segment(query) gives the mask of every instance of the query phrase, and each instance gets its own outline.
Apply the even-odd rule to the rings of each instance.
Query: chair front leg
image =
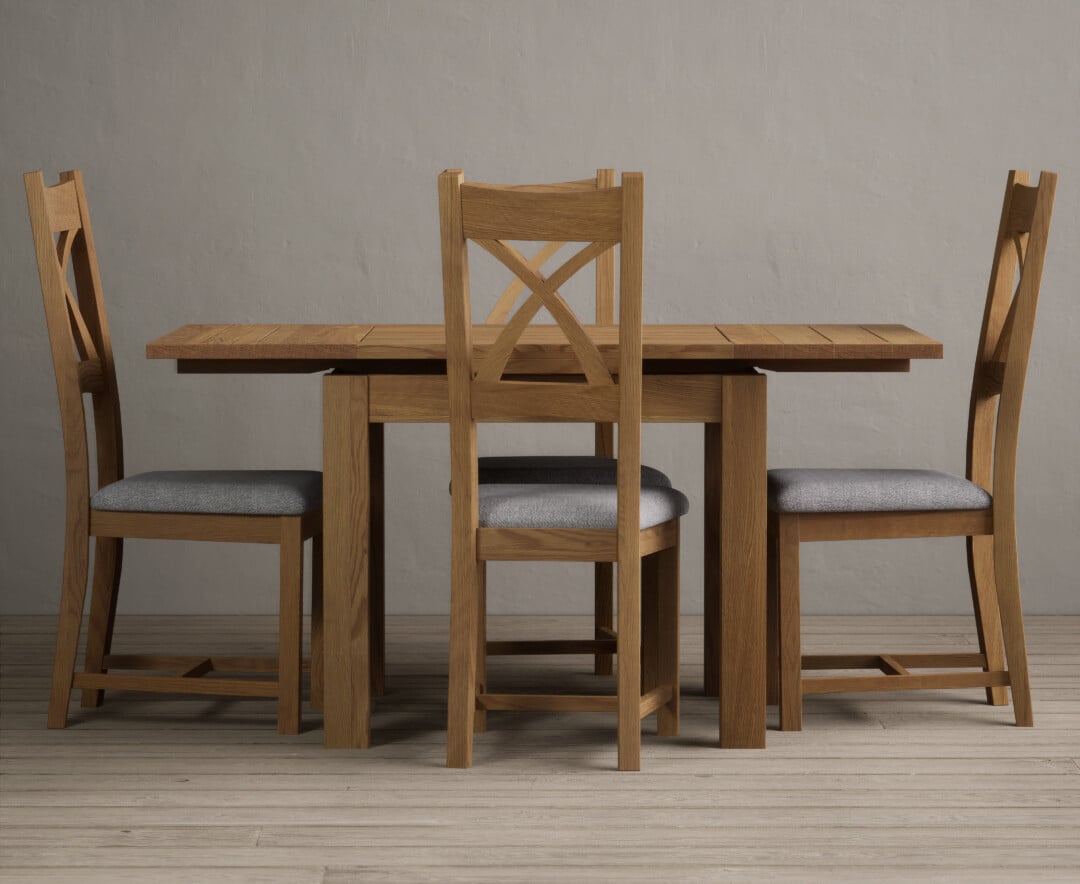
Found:
[[[780,728],[785,731],[798,731],[802,729],[801,648],[801,626],[799,572],[799,532],[798,517],[790,515],[778,517],[775,549],[778,591],[778,616],[780,662],[779,671]]]
[[[618,604],[617,653],[619,661],[617,669],[618,747],[618,768],[623,771],[640,771],[641,719],[641,560],[637,555],[620,560],[617,570]]]
[[[368,425],[369,443],[369,476],[370,502],[369,545],[369,617],[371,660],[371,691],[373,696],[383,696],[385,692],[385,531],[384,424],[372,423]]]
[[[766,644],[767,663],[766,670],[766,705],[778,705],[780,701],[779,673],[780,665],[779,606],[779,590],[777,581],[776,514],[770,511],[768,519],[767,542],[767,567],[766,571],[767,611]]]
[[[658,584],[659,603],[657,608],[658,622],[657,634],[658,642],[658,685],[670,685],[673,697],[657,712],[657,733],[662,736],[678,736],[680,724],[680,662],[679,657],[680,577],[679,573],[680,563],[679,543],[677,538],[673,547],[657,552],[659,577]]]
[[[104,657],[110,653],[122,566],[123,539],[100,537],[96,539],[92,593],[88,623],[84,671],[92,673],[104,672]],[[104,689],[83,689],[81,693],[81,707],[90,708],[101,706],[104,698]]]
[[[653,553],[642,558],[641,572],[641,691],[644,695],[660,684],[660,670],[659,655],[660,649],[659,624],[662,586],[660,573],[661,567],[660,553]]]
[[[1001,622],[999,613],[994,570],[994,545],[993,536],[967,536],[966,547],[969,573],[980,651],[986,658],[987,664],[984,671],[1000,671],[1005,669],[1005,657],[1002,642]],[[1007,687],[1002,686],[986,687],[987,702],[991,705],[1008,705]]]
[[[303,537],[300,517],[288,517],[281,520],[280,561],[279,639],[278,658],[278,733],[293,735],[300,732],[301,712],[303,574]]]
[[[594,637],[598,640],[610,639],[610,631],[614,626],[614,606],[613,565],[609,562],[599,562],[594,564]],[[594,657],[594,675],[611,675],[614,670],[612,653],[597,653]]]
[[[486,590],[486,562],[480,561],[477,565],[477,631],[476,654],[476,694],[483,694],[486,690],[486,644],[487,640],[486,623],[486,609],[487,605]],[[474,709],[474,733],[481,733],[486,731],[487,719],[486,710]]]
[[[312,552],[311,635],[310,702],[313,709],[322,709],[324,702],[324,654],[323,631],[323,545],[321,533],[312,536]]]
[[[475,557],[475,539],[454,538],[452,554],[449,679],[448,684],[447,767],[467,768],[472,766],[472,758],[476,691],[478,630],[477,577],[478,563]]]

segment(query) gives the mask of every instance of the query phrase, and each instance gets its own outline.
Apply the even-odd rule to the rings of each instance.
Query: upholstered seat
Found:
[[[612,485],[616,484],[617,460],[611,457],[591,456],[540,456],[491,456],[478,458],[479,480],[480,484],[561,484],[584,485]],[[643,464],[641,468],[642,487],[671,487],[671,480],[661,471]]]
[[[479,486],[479,527],[508,528],[524,528],[615,529],[617,525],[617,489],[614,485],[578,484],[493,484]],[[675,489],[660,487],[642,487],[640,499],[640,529],[646,529],[685,515],[689,509],[689,502],[685,495]]]
[[[90,500],[92,509],[110,511],[193,514],[295,516],[319,509],[322,497],[322,473],[317,471],[251,470],[222,470],[218,471],[160,471],[143,473],[122,479],[97,491]]]
[[[768,494],[770,510],[782,513],[801,513],[975,510],[991,507],[992,498],[984,489],[966,479],[940,471],[901,469],[775,469],[768,472]]]

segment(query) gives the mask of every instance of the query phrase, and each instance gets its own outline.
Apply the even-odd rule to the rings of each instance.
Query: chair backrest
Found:
[[[73,511],[86,511],[89,507],[89,463],[83,393],[92,396],[99,488],[123,477],[123,448],[120,410],[112,348],[83,181],[80,170],[61,172],[59,184],[46,187],[41,171],[23,175],[58,394],[65,455],[69,519]],[[76,285],[74,294],[68,281],[69,269]]]
[[[615,321],[615,250],[608,250],[595,259],[595,321],[597,325],[613,325]],[[525,284],[516,274],[502,293],[485,321],[488,325],[505,323],[509,317],[511,309],[526,288]],[[596,177],[547,186],[570,191],[584,191],[614,187],[616,183],[616,172],[613,168],[597,169]],[[594,451],[596,455],[610,457],[615,455],[613,423],[596,423],[594,438]],[[549,241],[542,246],[528,262],[530,268],[541,272],[544,266],[552,257],[566,246],[567,242]]]
[[[449,170],[441,174],[439,184],[448,380],[450,399],[453,486],[469,503],[475,523],[477,473],[475,423],[479,421],[584,421],[620,424],[618,477],[620,513],[625,503],[637,514],[640,480],[641,364],[643,213],[643,176],[639,173],[623,173],[620,186],[603,187],[572,185],[506,186],[466,183],[461,170]],[[620,254],[617,375],[613,375],[603,356],[558,290],[576,273],[617,246]],[[494,343],[479,357],[473,352],[467,244],[471,239],[504,265],[532,291],[512,316],[508,314]],[[552,315],[579,363],[584,380],[535,381],[503,379],[516,344],[542,306]],[[539,271],[512,245],[512,241],[578,243],[586,244],[548,277]]]
[[[1037,185],[1030,186],[1027,172],[1011,171],[1007,180],[974,373],[970,407],[967,454],[967,477],[994,495],[995,514],[1001,517],[1014,512],[1016,458],[1022,400],[1057,180],[1057,174],[1042,171]]]

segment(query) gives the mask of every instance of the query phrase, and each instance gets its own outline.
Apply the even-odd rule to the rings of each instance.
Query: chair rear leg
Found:
[[[680,725],[680,694],[679,625],[680,608],[679,573],[680,561],[679,544],[677,539],[675,545],[656,554],[659,561],[658,613],[658,684],[671,686],[672,698],[657,711],[657,733],[662,736],[678,736]]]
[[[323,709],[324,697],[324,661],[323,638],[323,548],[322,535],[318,534],[312,537],[312,564],[311,639],[310,700],[313,709]]]
[[[994,571],[994,545],[992,536],[968,536],[966,540],[968,568],[980,650],[987,660],[986,671],[1002,671],[1005,667],[1005,661]],[[986,688],[987,702],[991,705],[1008,705],[1007,687],[1002,686]]]
[[[476,673],[476,690],[479,695],[486,691],[486,644],[487,640],[486,623],[486,609],[487,605],[486,592],[486,562],[480,561],[477,565],[477,601],[478,605],[477,618]],[[487,719],[486,710],[477,708],[474,713],[474,733],[486,732]]]
[[[279,616],[278,683],[278,733],[293,735],[300,732],[301,712],[302,631],[303,586],[303,538],[300,519],[296,517],[282,518],[280,550],[280,593]]]
[[[777,613],[779,632],[779,678],[780,728],[785,731],[798,731],[802,729],[801,650],[801,627],[799,573],[799,529],[797,516],[782,516],[777,519],[776,558],[778,597]]]
[[[104,657],[110,653],[122,564],[123,542],[122,538],[96,538],[91,601],[88,622],[84,671],[92,673],[104,672]],[[104,697],[104,689],[82,689],[81,694],[81,707],[92,708],[102,705]]]
[[[1033,716],[1020,591],[1015,525],[1009,523],[1001,526],[996,525],[993,538],[995,582],[1014,708],[1015,721],[1018,726],[1033,727]]]
[[[598,640],[610,639],[609,631],[614,628],[614,610],[613,565],[608,562],[597,562],[594,567],[594,637]],[[599,675],[611,675],[614,670],[612,653],[597,653],[594,658],[594,674]]]
[[[66,534],[60,604],[47,722],[48,728],[62,728],[66,726],[87,585],[89,562],[89,540],[85,523],[69,517]]]

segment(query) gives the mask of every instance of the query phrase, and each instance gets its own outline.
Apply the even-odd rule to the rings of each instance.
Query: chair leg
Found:
[[[471,768],[474,729],[476,674],[476,654],[478,643],[477,569],[479,564],[475,558],[475,544],[468,542],[468,538],[454,538],[452,557],[449,674],[448,683],[447,766],[453,768]]]
[[[660,649],[659,630],[661,580],[659,552],[643,557],[641,567],[641,690],[643,694],[660,685],[660,674],[659,653]]]
[[[640,713],[641,679],[641,559],[635,556],[630,560],[619,561],[617,572],[618,601],[617,652],[619,663],[617,668],[618,744],[618,769],[624,771],[640,771],[641,719]]]
[[[599,562],[594,565],[594,636],[598,641],[610,638],[608,631],[614,628],[613,579],[613,567],[611,562]],[[612,653],[596,653],[594,660],[594,674],[599,675],[611,675],[614,670]]]
[[[680,678],[679,643],[680,609],[679,574],[680,560],[679,545],[677,540],[675,545],[656,554],[659,566],[658,609],[658,684],[672,686],[672,699],[657,711],[657,733],[662,736],[678,736],[680,724]]]
[[[1018,726],[1033,727],[1033,717],[1021,602],[1015,524],[1008,521],[1000,525],[996,524],[993,539],[995,581],[1014,709],[1015,722]]]
[[[88,622],[84,671],[92,673],[104,672],[104,657],[110,653],[122,564],[123,539],[100,537],[96,538],[91,601]],[[92,708],[102,705],[104,697],[104,689],[83,689],[81,693],[81,707]]]
[[[994,548],[992,536],[974,536],[966,538],[968,568],[980,650],[987,660],[986,671],[1000,671],[1006,668],[1001,636],[1001,625],[996,595],[994,569]],[[986,688],[987,702],[991,705],[1008,705],[1007,687],[1002,686]]]
[[[776,546],[776,563],[778,594],[777,614],[779,630],[779,680],[780,726],[783,731],[798,731],[802,729],[801,650],[801,638],[799,570],[799,529],[797,516],[782,516],[777,519]]]
[[[371,423],[368,427],[369,435],[370,515],[369,540],[370,565],[369,576],[369,618],[371,657],[371,688],[373,696],[383,696],[385,692],[385,505],[384,482],[384,424]]]
[[[477,633],[476,656],[476,690],[478,694],[483,694],[486,690],[486,643],[487,639],[486,626],[486,562],[480,561],[477,566]],[[486,710],[476,709],[474,713],[474,733],[486,732],[487,718]]]
[[[312,551],[311,634],[310,702],[313,709],[322,709],[324,702],[324,662],[323,639],[323,548],[322,535],[318,534],[312,537]]]
[[[303,539],[299,517],[282,518],[282,531],[280,545],[280,587],[279,620],[278,677],[278,734],[299,734],[301,717],[302,623],[303,593]]]
[[[777,562],[775,514],[770,513],[767,540],[767,578],[766,679],[766,705],[779,705],[780,690],[779,685],[780,650],[779,623],[779,591],[777,583]]]
[[[66,725],[87,584],[89,561],[89,539],[84,521],[71,518],[70,513],[67,522],[60,605],[47,723],[49,728],[62,728]]]

